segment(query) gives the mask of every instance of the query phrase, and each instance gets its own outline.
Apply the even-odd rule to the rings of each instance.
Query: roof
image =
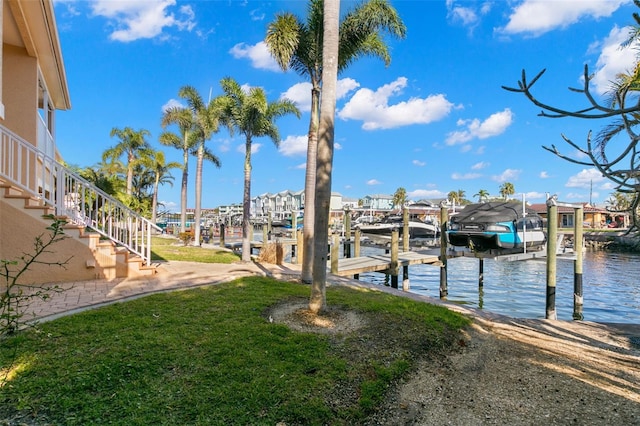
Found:
[[[4,2],[5,8],[5,19],[3,19],[3,42],[25,48],[28,54],[37,59],[43,78],[46,83],[49,95],[54,107],[60,110],[70,109],[71,105],[64,64],[58,34],[52,0],[14,0],[12,1]]]

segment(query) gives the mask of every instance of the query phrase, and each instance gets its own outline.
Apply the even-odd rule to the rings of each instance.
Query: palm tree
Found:
[[[136,131],[129,127],[121,129],[115,127],[111,130],[110,137],[116,136],[121,140],[118,144],[107,150],[103,154],[103,161],[107,161],[110,157],[113,160],[125,155],[127,159],[127,179],[126,194],[130,197],[133,192],[133,170],[138,162],[138,158],[141,152],[148,150],[150,146],[145,137],[150,135],[149,131],[145,129],[141,129]]]
[[[220,160],[204,145],[219,129],[219,125],[221,110],[218,99],[211,100],[206,104],[193,86],[183,86],[179,92],[179,96],[186,100],[193,117],[193,136],[195,140],[197,162],[196,165],[196,180],[194,230],[194,240],[196,245],[200,245],[200,229],[201,207],[202,185],[202,172],[204,159],[210,161],[218,168],[221,166]]]
[[[474,194],[474,197],[478,197],[478,202],[481,203],[489,197],[489,193],[487,190],[481,189],[477,192],[479,193]]]
[[[163,145],[173,147],[182,151],[183,160],[182,165],[181,194],[180,225],[180,233],[186,232],[186,216],[188,184],[188,168],[189,156],[191,151],[197,143],[193,129],[194,124],[193,115],[189,108],[179,107],[171,107],[164,111],[161,122],[163,129],[172,124],[178,125],[180,135],[167,131],[163,132],[159,138],[159,142]]]
[[[327,244],[329,223],[334,137],[334,125],[336,101],[336,91],[338,67],[339,39],[339,12],[340,0],[325,0],[324,7],[323,54],[324,72],[324,90],[321,107],[319,129],[315,202],[318,208],[314,225],[317,232],[314,241],[314,247],[315,251],[312,268],[313,278],[309,310],[317,315],[326,305]]]
[[[402,187],[399,187],[396,191],[393,196],[393,203],[396,208],[400,206],[400,208],[406,204],[407,200],[407,196],[406,189]]]
[[[510,195],[516,194],[515,193],[515,189],[513,184],[509,182],[505,182],[500,186],[499,191],[500,195],[506,200],[508,200]]]
[[[450,191],[448,194],[447,198],[452,202],[458,205],[460,205],[464,203],[465,199],[465,191],[460,189],[457,191]]]
[[[151,211],[152,211],[151,218],[152,223],[156,223],[158,202],[158,190],[160,185],[167,183],[171,185],[174,179],[170,172],[171,169],[176,168],[182,168],[181,164],[177,162],[166,163],[164,152],[159,150],[152,150],[148,156],[143,159],[143,164],[151,173],[153,177],[152,204]]]
[[[467,201],[465,197],[466,195],[466,191],[459,189],[457,192],[457,198],[460,205],[467,204],[468,204],[468,199]]]
[[[303,233],[304,239],[302,274],[302,282],[311,283],[311,263],[313,259],[314,220],[315,211],[314,198],[316,178],[316,165],[318,128],[323,75],[323,0],[309,0],[306,23],[290,13],[281,13],[269,24],[265,41],[274,59],[284,71],[292,69],[301,76],[308,78],[311,84],[311,111],[308,138],[307,158],[305,180],[305,209]],[[389,51],[380,34],[383,30],[392,35],[401,38],[405,36],[406,29],[395,9],[390,6],[386,0],[369,0],[347,14],[340,25],[339,40],[338,72],[344,70],[354,61],[364,56],[373,56],[382,59],[387,66],[390,62]]]
[[[250,194],[251,176],[251,151],[253,138],[266,136],[270,137],[277,147],[280,141],[280,135],[274,120],[282,116],[293,113],[299,118],[300,113],[294,103],[286,99],[272,102],[268,102],[264,89],[256,87],[251,88],[246,93],[234,79],[228,77],[220,80],[224,95],[219,101],[221,105],[223,119],[232,134],[236,131],[245,136],[244,186],[243,199],[243,227],[242,260],[248,263],[251,259],[249,233],[250,235],[250,206],[251,198]]]

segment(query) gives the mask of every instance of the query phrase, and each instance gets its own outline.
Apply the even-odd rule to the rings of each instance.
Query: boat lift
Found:
[[[545,319],[557,319],[557,314],[555,306],[556,286],[556,270],[557,259],[574,260],[574,307],[573,318],[578,320],[583,319],[582,311],[583,307],[583,219],[584,213],[582,204],[561,203],[557,201],[557,196],[553,195],[547,199],[547,244],[541,249],[527,251],[525,239],[523,243],[523,248],[480,251],[462,250],[446,250],[447,241],[445,237],[441,238],[441,260],[443,264],[440,277],[440,298],[446,297],[448,291],[447,287],[446,258],[463,256],[468,257],[474,257],[479,259],[479,287],[483,287],[484,281],[484,258],[490,258],[500,261],[517,261],[546,258],[547,267],[546,272],[547,283]],[[574,222],[574,249],[570,249],[563,246],[564,234],[558,234],[558,215],[557,210],[559,206],[573,208],[575,213]],[[447,210],[443,207],[441,211],[441,222],[443,226],[441,236],[446,235],[444,227],[448,220]],[[525,206],[523,196],[523,211]]]

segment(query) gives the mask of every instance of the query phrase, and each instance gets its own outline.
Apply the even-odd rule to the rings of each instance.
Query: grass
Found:
[[[308,301],[309,286],[262,277],[251,277],[220,285],[154,295],[61,318],[0,342],[0,419],[16,419],[19,424],[27,419],[38,424],[88,425],[95,424],[136,425],[274,425],[280,422],[290,425],[348,425],[361,423],[379,406],[389,386],[411,370],[417,361],[434,357],[451,350],[468,319],[447,309],[380,292],[331,287],[327,289],[328,306],[345,308],[359,313],[367,321],[364,327],[350,334],[330,335],[294,331],[286,326],[268,321],[269,310],[277,304],[293,300]]]
[[[153,237],[151,245],[152,249],[151,257],[152,261],[165,260],[163,261],[171,260],[188,261],[206,263],[216,263],[229,264],[240,260],[240,256],[227,250],[205,249],[195,246],[185,246],[181,241],[176,238],[168,237]]]
[[[395,381],[412,371],[418,360],[436,357],[451,350],[468,319],[446,309],[379,292],[332,287],[327,290],[328,307],[358,312],[367,325],[355,332],[333,335],[299,332],[268,320],[270,308],[293,299],[305,303],[309,296],[309,286],[252,276],[221,285],[154,295],[77,314],[43,324],[38,328],[0,341],[0,424],[46,424],[89,425],[93,424],[158,425],[192,424],[197,425],[263,424],[348,425],[361,423],[380,406],[386,392]],[[227,251],[182,246],[173,239],[155,238],[153,242],[154,259],[232,263],[239,257]]]

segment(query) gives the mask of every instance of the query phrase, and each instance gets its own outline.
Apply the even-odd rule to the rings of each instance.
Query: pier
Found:
[[[442,266],[438,255],[423,254],[416,252],[404,252],[399,253],[395,264],[390,255],[377,255],[363,256],[351,258],[343,258],[338,260],[336,269],[331,268],[331,273],[340,276],[351,276],[369,272],[381,272],[393,275],[394,270],[394,266],[401,267],[407,267],[411,265],[422,264],[430,264],[436,266]]]

